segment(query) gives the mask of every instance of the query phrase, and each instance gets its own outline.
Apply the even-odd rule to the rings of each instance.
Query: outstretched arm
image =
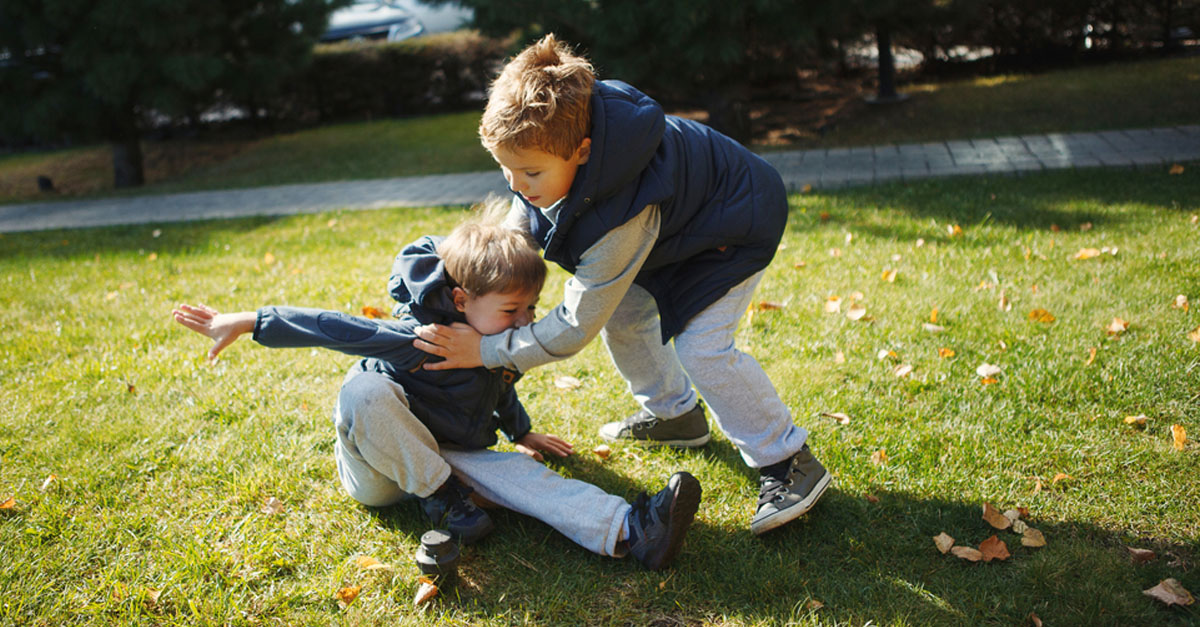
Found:
[[[215,359],[221,351],[244,334],[253,332],[256,319],[256,312],[240,312],[229,314],[223,314],[205,305],[196,306],[181,304],[173,310],[172,314],[175,321],[184,326],[213,340],[214,344],[207,354],[210,360]]]

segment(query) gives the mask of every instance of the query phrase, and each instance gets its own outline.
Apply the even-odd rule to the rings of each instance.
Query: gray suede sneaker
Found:
[[[760,469],[760,496],[757,509],[751,524],[753,534],[762,534],[795,519],[811,510],[832,481],[832,476],[812,454],[806,443],[802,449],[790,458]]]
[[[611,441],[627,440],[650,446],[669,446],[679,448],[700,447],[707,443],[711,438],[703,403],[699,401],[693,409],[678,417],[669,419],[659,418],[643,409],[622,421],[606,423],[600,428],[599,433],[602,438]]]
[[[651,498],[643,492],[632,505],[628,514],[629,536],[627,540],[629,553],[649,570],[660,570],[668,566],[681,548],[684,539],[698,509],[702,491],[699,482],[689,473],[680,471],[671,476],[666,487]]]

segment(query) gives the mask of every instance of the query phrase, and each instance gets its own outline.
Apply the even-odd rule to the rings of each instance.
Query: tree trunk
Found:
[[[885,25],[877,25],[876,34],[878,58],[878,87],[877,100],[881,102],[897,100],[897,93],[895,89],[895,65],[891,47],[891,40],[890,31]]]
[[[750,89],[748,80],[743,78],[717,88],[709,92],[706,105],[709,126],[737,141],[746,144],[751,140],[751,133],[749,95]]]
[[[144,169],[143,156],[140,145],[140,138],[135,131],[128,137],[111,141],[114,187],[119,188],[135,187],[144,184]]]

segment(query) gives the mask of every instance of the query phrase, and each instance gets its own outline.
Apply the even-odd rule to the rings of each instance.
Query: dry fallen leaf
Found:
[[[1005,543],[994,534],[979,545],[979,550],[985,563],[994,560],[1007,560],[1011,555]]]
[[[844,352],[839,350],[835,352],[834,357],[834,362],[840,364],[845,363],[846,359]]]
[[[931,310],[929,322],[936,325],[938,317],[938,308],[935,307]]]
[[[814,611],[822,609],[824,605],[821,601],[813,599],[809,601],[806,605],[806,609],[810,611]]]
[[[783,304],[775,302],[767,301],[759,302],[757,307],[759,311],[780,310],[783,308]]]
[[[1028,525],[1023,521],[1018,519],[1013,521],[1012,530],[1015,533],[1020,534],[1024,534],[1027,529],[1029,529]]]
[[[1197,326],[1194,330],[1188,333],[1188,338],[1195,342],[1200,343],[1200,326]]]
[[[828,413],[823,411],[820,415],[823,417],[827,417],[835,420],[839,425],[846,425],[850,423],[851,419],[847,414],[839,412]]]
[[[1097,257],[1101,254],[1101,250],[1094,248],[1082,248],[1074,255],[1074,259],[1079,260],[1084,260]]]
[[[1007,297],[1005,292],[1001,291],[997,307],[1001,311],[1011,311],[1012,307],[1011,303]]]
[[[881,280],[885,282],[894,283],[897,275],[897,270],[886,270],[882,272]]]
[[[981,385],[990,385],[994,384],[999,383],[999,380],[993,377],[986,377],[980,380]]]
[[[955,224],[956,225],[948,225],[947,227],[948,235],[951,237],[959,236],[963,234],[963,230],[959,225]]]
[[[44,492],[48,489],[58,481],[58,475],[51,473],[53,474],[48,475],[41,485],[40,490]]]
[[[429,602],[438,595],[438,588],[431,579],[422,576],[419,580],[419,586],[414,596],[413,603],[414,606],[419,606]]]
[[[7,499],[0,503],[0,510],[9,509],[14,509],[16,505],[15,499],[11,496],[7,498]]]
[[[1044,535],[1037,529],[1030,527],[1022,531],[1022,537],[1021,542],[1023,546],[1030,547],[1042,547],[1046,545],[1046,541]]]
[[[950,549],[951,553],[959,558],[973,562],[977,562],[983,559],[983,554],[975,548],[963,546],[955,546]]]
[[[1180,164],[1176,163],[1171,166],[1169,170],[1169,175],[1178,175],[1184,173],[1184,167]]]
[[[386,317],[386,314],[380,310],[372,306],[364,306],[360,309],[364,317],[375,319],[382,319]]]
[[[1171,425],[1171,432],[1173,440],[1173,445],[1174,449],[1180,451],[1184,450],[1184,446],[1186,441],[1186,429],[1182,425],[1176,424]]]
[[[802,269],[806,267],[807,263],[804,261],[800,261],[793,264],[793,267],[797,269]]]
[[[919,248],[924,246],[925,242],[926,241],[922,238],[918,238],[915,243],[915,246]]]
[[[1035,612],[1031,612],[1028,618],[1029,623],[1034,627],[1043,627],[1043,622],[1040,618]]]
[[[612,449],[607,445],[602,444],[597,446],[592,450],[593,454],[602,459],[606,459],[612,455]]]
[[[887,463],[888,457],[885,449],[881,449],[874,452],[871,456],[871,462],[876,465],[881,465]]]
[[[1183,294],[1178,294],[1175,298],[1171,305],[1172,308],[1181,309],[1185,312],[1189,310],[1189,302],[1187,296]]]
[[[381,564],[377,559],[369,556],[358,556],[356,559],[356,565],[360,568],[367,569]]]
[[[350,605],[357,597],[361,591],[361,586],[348,586],[338,590],[335,596],[340,606],[344,608]]]
[[[1060,472],[1056,473],[1051,482],[1052,485],[1056,484],[1060,481],[1065,481],[1063,480],[1071,479],[1071,476],[1065,473]]]
[[[264,254],[263,263],[266,265],[272,265],[276,260],[275,256],[272,253],[268,252]]]
[[[1114,317],[1106,329],[1107,334],[1114,336],[1124,333],[1129,327],[1129,322],[1119,317]]]
[[[824,306],[827,313],[836,313],[840,311],[841,304],[842,300],[840,296],[828,296]]]
[[[1013,523],[1020,519],[1021,513],[1016,509],[1004,510],[1003,515]]]
[[[1173,578],[1166,578],[1154,587],[1143,591],[1145,595],[1149,596],[1164,603],[1169,606],[1174,605],[1190,605],[1194,603],[1194,599],[1191,593],[1183,587],[1179,581]]]
[[[1051,323],[1056,320],[1055,316],[1048,311],[1047,310],[1038,308],[1031,311],[1028,315],[1029,320],[1042,323]]]
[[[956,353],[953,349],[947,348],[938,348],[937,350],[939,358],[949,358],[954,357]]]
[[[862,319],[866,314],[866,307],[859,303],[853,303],[846,313],[846,317],[851,320],[856,321]]]
[[[872,494],[867,494],[865,497],[868,502],[873,503],[877,503],[881,500],[876,496]]]
[[[954,546],[954,538],[942,531],[939,535],[932,537],[940,553],[945,554]]]
[[[1090,366],[1095,360],[1097,353],[1097,347],[1093,347],[1089,349],[1089,356],[1085,363],[1085,366]]]
[[[913,370],[913,366],[906,364],[901,364],[896,366],[893,370],[893,375],[899,378],[903,378],[908,376]]]
[[[977,375],[983,378],[992,377],[1001,373],[1002,369],[998,366],[986,363],[984,363],[979,366],[976,370]]]
[[[893,351],[886,349],[880,349],[877,353],[877,360],[892,359],[898,359],[898,354]]]
[[[579,388],[582,384],[581,380],[575,377],[567,375],[563,375],[555,378],[554,384],[558,389],[571,390]]]
[[[261,509],[261,512],[268,515],[277,515],[283,512],[284,508],[283,502],[272,496],[265,501]]]
[[[1151,561],[1157,557],[1156,553],[1152,550],[1131,547],[1127,547],[1131,560],[1136,564],[1142,564]]]
[[[1124,423],[1130,425],[1134,425],[1140,427],[1145,426],[1148,419],[1144,414],[1135,416],[1131,415],[1124,417]]]
[[[1011,526],[1012,522],[997,509],[988,503],[984,503],[982,510],[982,519],[994,528],[1001,530],[1007,529]]]
[[[923,329],[928,332],[935,333],[939,333],[945,331],[945,327],[943,326],[931,323],[923,323]]]

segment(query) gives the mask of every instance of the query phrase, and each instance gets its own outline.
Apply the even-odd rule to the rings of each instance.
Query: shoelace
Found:
[[[758,501],[758,505],[769,503],[775,500],[786,491],[788,476],[791,470],[791,458],[771,467],[766,467],[761,470],[760,483],[760,497]]]

